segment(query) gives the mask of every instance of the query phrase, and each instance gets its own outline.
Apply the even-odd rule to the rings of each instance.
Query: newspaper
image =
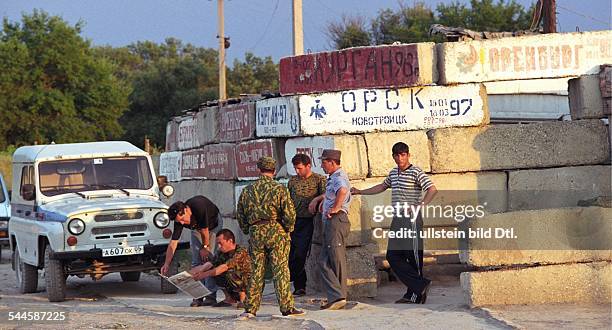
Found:
[[[184,271],[180,273],[169,277],[160,274],[162,277],[182,291],[190,295],[195,298],[201,298],[210,294],[211,292],[199,281],[194,280],[190,273]]]

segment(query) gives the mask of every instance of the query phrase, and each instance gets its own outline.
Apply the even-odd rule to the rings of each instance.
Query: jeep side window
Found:
[[[24,166],[22,169],[20,189],[20,193],[22,198],[27,201],[30,201],[34,199],[35,195],[34,172],[34,166]]]

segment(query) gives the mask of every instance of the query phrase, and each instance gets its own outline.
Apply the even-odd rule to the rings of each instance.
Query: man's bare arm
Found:
[[[388,187],[383,183],[381,183],[366,189],[361,190],[353,187],[351,189],[351,193],[357,195],[361,194],[362,195],[372,195],[380,193],[388,189]]]

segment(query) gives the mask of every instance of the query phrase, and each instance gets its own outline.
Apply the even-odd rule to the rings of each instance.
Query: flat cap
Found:
[[[257,167],[262,170],[266,170],[271,171],[275,170],[276,166],[276,162],[274,158],[268,156],[264,156],[259,159],[257,163]]]
[[[330,149],[325,149],[323,152],[321,157],[319,158],[322,159],[335,160],[340,161],[341,157],[341,152],[340,150]]]

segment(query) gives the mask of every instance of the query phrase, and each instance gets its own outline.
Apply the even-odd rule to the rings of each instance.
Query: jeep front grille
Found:
[[[95,216],[94,219],[97,222],[115,221],[126,220],[133,220],[142,219],[144,215],[143,214],[143,213],[139,211],[134,211],[136,212],[120,212],[108,214],[100,214]]]
[[[94,236],[100,235],[104,235],[121,233],[144,232],[147,228],[147,224],[139,224],[137,225],[116,226],[112,227],[103,227],[93,228],[91,232]]]

